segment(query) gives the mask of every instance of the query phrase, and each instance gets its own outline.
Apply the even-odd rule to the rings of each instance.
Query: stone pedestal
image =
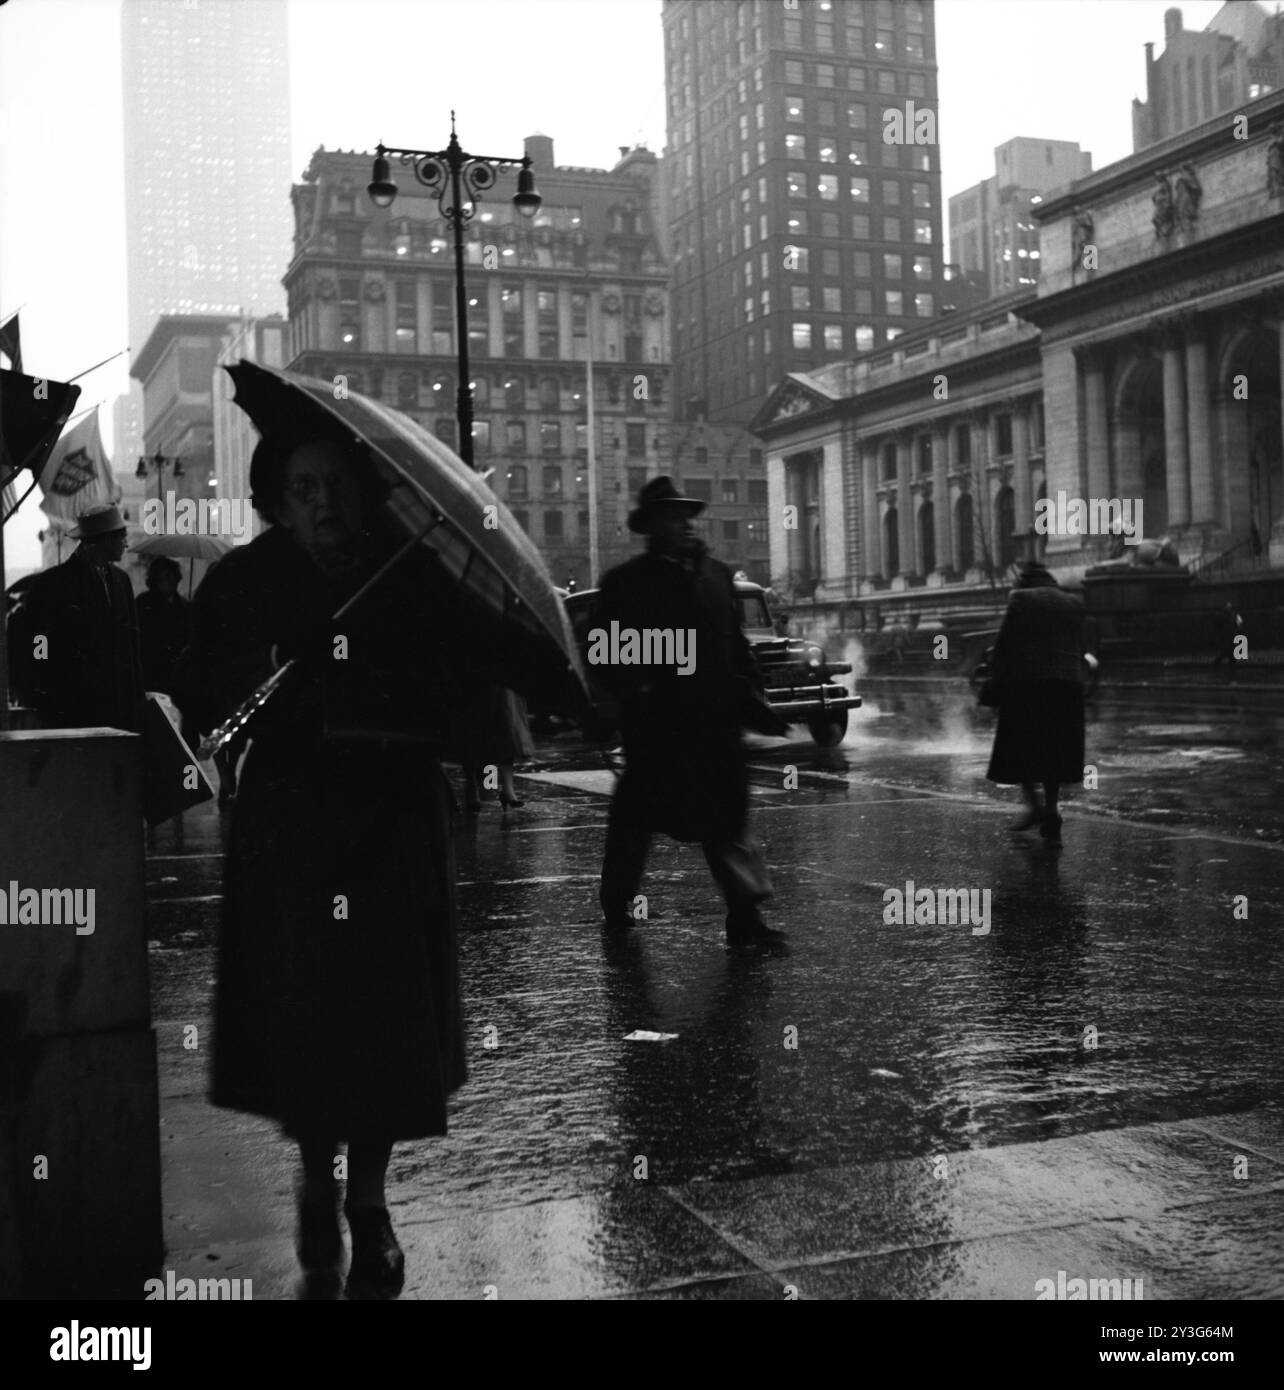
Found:
[[[162,1252],[155,1040],[150,1023],[145,929],[140,744],[136,736],[102,729],[0,733],[0,893],[4,894],[0,936],[0,1246],[0,1298],[142,1298],[144,1280],[158,1273]]]

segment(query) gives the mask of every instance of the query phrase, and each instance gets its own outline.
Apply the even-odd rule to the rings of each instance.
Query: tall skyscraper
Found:
[[[138,355],[161,314],[268,314],[286,309],[281,280],[289,260],[291,229],[288,41],[286,0],[197,0],[124,0],[122,15],[123,94],[130,348]]]
[[[873,349],[939,311],[944,278],[933,5],[928,0],[802,0],[795,6],[764,0],[667,0],[663,10],[668,111],[667,171],[674,281],[674,369],[678,419],[746,424],[781,377]]]
[[[1077,142],[1016,137],[995,149],[996,175],[949,198],[950,260],[965,274],[982,276],[990,297],[1032,287],[1038,283],[1041,260],[1038,228],[1033,210],[1049,194],[1092,172],[1091,154],[1080,150]]]

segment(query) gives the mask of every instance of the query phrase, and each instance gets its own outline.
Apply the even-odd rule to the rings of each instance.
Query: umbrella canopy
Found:
[[[218,537],[199,534],[162,533],[144,538],[131,548],[135,554],[154,557],[160,556],[214,562],[226,555],[232,548],[231,543]]]
[[[263,434],[287,440],[334,433],[336,424],[368,448],[387,493],[383,505],[401,535],[420,538],[458,592],[499,625],[499,640],[515,655],[512,687],[526,692],[557,690],[563,699],[587,699],[586,685],[574,637],[542,557],[526,533],[480,478],[449,448],[408,417],[358,393],[344,391],[337,400],[334,383],[243,361],[226,369],[236,385],[235,401]]]

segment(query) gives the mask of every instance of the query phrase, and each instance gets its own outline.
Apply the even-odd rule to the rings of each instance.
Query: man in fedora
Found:
[[[81,542],[66,561],[41,575],[32,586],[30,629],[37,647],[32,665],[34,703],[46,728],[107,726],[140,733],[145,705],[137,613],[130,579],[116,564],[125,551],[126,525],[116,505],[102,504],[83,510],[72,534]]]
[[[726,935],[731,946],[771,944],[783,938],[764,924],[758,907],[772,892],[765,864],[748,831],[748,778],[740,736],[741,724],[782,735],[789,726],[767,707],[752,652],[743,634],[731,570],[711,557],[691,524],[705,504],[682,494],[667,475],[647,483],[628,522],[630,530],[647,538],[647,551],[604,575],[594,617],[594,628],[627,640],[628,632],[673,634],[685,660],[659,661],[662,643],[651,646],[651,663],[627,659],[625,645],[600,641],[597,651],[610,657],[592,671],[618,703],[627,765],[611,804],[600,894],[607,929],[622,932],[635,921],[634,907],[652,834],[657,830],[683,841],[699,842],[727,904]]]

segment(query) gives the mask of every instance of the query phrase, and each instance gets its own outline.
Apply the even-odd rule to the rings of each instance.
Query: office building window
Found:
[[[344,347],[353,350],[360,350],[361,343],[360,320],[360,281],[356,278],[341,277],[339,281],[340,341]]]
[[[626,426],[626,442],[627,452],[630,457],[644,456],[646,452],[646,435],[644,423],[628,422]]]
[[[553,452],[560,452],[561,442],[560,422],[556,420],[541,420],[540,425],[540,432],[541,450],[546,453]]]
[[[837,277],[841,274],[840,265],[840,253],[835,249],[826,249],[821,251],[821,273],[827,277]]]
[[[901,219],[897,217],[888,217],[883,219],[883,239],[889,241],[899,241],[901,237]]]
[[[846,117],[847,125],[850,130],[863,130],[867,128],[867,107],[862,103],[851,102],[846,104]]]
[[[868,314],[873,313],[872,294],[871,290],[864,288],[858,288],[851,291],[853,312]]]
[[[852,214],[852,235],[854,240],[868,240],[870,236],[870,217],[866,214]]]
[[[507,497],[511,499],[525,499],[528,494],[528,469],[522,465],[514,465],[508,469],[506,474],[507,490]]]
[[[564,533],[563,528],[563,516],[561,510],[545,510],[544,515],[544,532],[545,540],[549,542],[559,542],[563,540]]]
[[[563,491],[563,473],[560,466],[546,466],[543,470],[543,490],[546,497],[561,498]]]
[[[896,290],[886,290],[885,295],[885,312],[889,315],[898,316],[904,313],[903,301],[903,292]]]
[[[922,280],[930,280],[932,276],[932,265],[931,258],[927,256],[915,256],[913,260],[913,266],[914,278]]]
[[[901,188],[899,182],[893,179],[885,178],[881,182],[883,202],[888,206],[899,206],[901,202]]]
[[[850,195],[853,201],[868,204],[870,197],[870,178],[863,176],[855,176],[850,179]]]
[[[855,139],[849,142],[848,162],[852,165],[858,167],[863,167],[869,163],[868,146],[867,141]]]
[[[572,315],[572,332],[574,337],[578,338],[588,336],[588,318],[589,296],[584,292],[573,292],[571,297]]]
[[[908,77],[908,92],[911,97],[927,97],[927,85],[925,76],[920,73],[911,73]]]
[[[454,353],[454,318],[453,287],[449,281],[437,281],[432,284],[431,294],[432,312],[432,354],[437,355],[449,355]]]
[[[795,310],[807,310],[811,309],[810,296],[810,290],[807,285],[791,287],[791,308]]]
[[[790,84],[803,85],[805,80],[803,62],[796,60],[785,60],[785,81]]]
[[[821,139],[818,151],[819,162],[832,164],[837,163],[837,144],[831,140]]]
[[[802,209],[790,210],[787,220],[787,230],[791,236],[805,236],[809,232],[807,212]]]
[[[456,449],[457,435],[457,421],[452,417],[438,417],[435,426],[435,435],[451,449]]]
[[[728,478],[724,477],[721,482],[721,503],[726,504],[739,504],[739,480],[735,478]]]
[[[397,280],[395,287],[395,352],[400,353],[408,353],[413,354],[417,352],[417,289],[415,282],[410,280]]]
[[[902,255],[893,253],[883,253],[883,274],[885,279],[896,280],[901,279],[903,271]]]
[[[825,212],[820,213],[820,233],[821,237],[836,238],[840,235],[840,226],[839,215],[835,212]]]
[[[854,329],[854,347],[857,352],[870,351],[874,346],[874,330],[872,326],[866,325],[857,325]]]
[[[849,67],[848,72],[848,89],[855,91],[866,91],[868,87],[868,77],[867,70],[861,67]]]
[[[806,159],[806,144],[805,135],[798,133],[785,133],[785,146],[787,154],[792,157]]]
[[[836,70],[833,64],[817,64],[816,75],[816,86],[823,88],[834,88],[836,80]]]
[[[825,312],[842,313],[842,292],[841,287],[833,286],[825,286],[822,290],[822,307]]]
[[[829,324],[823,326],[823,343],[826,351],[840,352],[843,346],[841,325]]]
[[[506,421],[506,440],[508,451],[515,453],[524,453],[526,448],[526,426],[524,420],[511,420]]]
[[[505,404],[508,409],[525,409],[525,386],[522,378],[510,378],[505,381]]]
[[[930,244],[932,240],[932,226],[929,219],[914,219],[914,241],[921,244]]]
[[[792,326],[792,345],[797,350],[808,350],[811,346],[811,324],[803,322],[794,322]]]
[[[1000,458],[1010,457],[1012,453],[1012,416],[1008,413],[1003,413],[996,416],[995,423],[996,447],[996,456]]]
[[[913,182],[912,191],[913,207],[921,209],[930,209],[932,205],[930,184],[923,182]]]
[[[805,99],[800,95],[786,95],[785,102],[785,114],[787,122],[796,123],[801,123],[805,121]]]
[[[822,131],[831,131],[835,129],[836,123],[836,102],[832,99],[817,99],[817,123]]]
[[[786,174],[786,180],[788,195],[791,199],[797,199],[806,200],[808,196],[806,171],[791,168]]]
[[[880,69],[877,74],[877,89],[880,94],[896,94],[896,74],[891,70]]]

